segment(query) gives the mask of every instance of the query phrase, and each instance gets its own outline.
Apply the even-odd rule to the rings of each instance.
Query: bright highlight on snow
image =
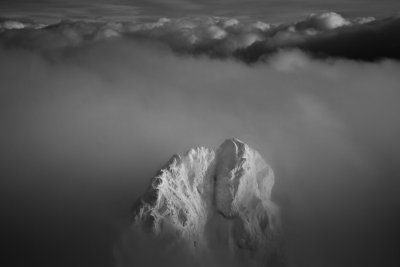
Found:
[[[221,253],[240,260],[244,263],[248,262],[254,266],[263,265],[277,258],[279,249],[280,224],[278,208],[271,200],[271,192],[274,182],[274,175],[272,170],[259,153],[238,139],[228,139],[215,151],[202,147],[189,150],[184,156],[174,155],[156,177],[152,179],[150,188],[138,201],[134,209],[134,220],[135,230],[148,232],[160,240],[168,239],[166,246],[171,250],[181,247],[187,248],[188,253],[195,259],[199,257],[212,262]]]

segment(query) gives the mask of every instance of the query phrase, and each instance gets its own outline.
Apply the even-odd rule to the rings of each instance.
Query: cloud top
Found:
[[[204,55],[214,58],[234,58],[249,63],[265,60],[272,54],[281,49],[299,49],[317,57],[336,57],[363,60],[377,60],[386,58],[399,59],[400,55],[397,51],[400,41],[396,33],[400,28],[400,19],[396,17],[377,20],[371,17],[348,19],[334,12],[318,14],[312,14],[300,21],[289,23],[271,24],[260,21],[244,20],[233,18],[203,16],[175,18],[161,18],[152,22],[122,21],[105,22],[95,21],[62,21],[56,24],[46,25],[24,22],[16,20],[0,20],[0,45],[4,47],[16,47],[33,50],[48,51],[86,45],[96,42],[119,38],[124,38],[142,42],[143,41],[164,45],[179,54],[192,55]]]

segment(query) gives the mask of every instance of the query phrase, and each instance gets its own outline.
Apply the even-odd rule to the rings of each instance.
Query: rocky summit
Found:
[[[227,262],[231,260],[252,266],[272,266],[279,261],[280,227],[279,211],[277,207],[271,200],[271,193],[274,183],[274,174],[272,169],[265,161],[259,153],[238,139],[227,139],[216,151],[202,147],[191,149],[183,156],[174,155],[152,180],[148,189],[136,202],[133,209],[133,215],[134,219],[133,228],[144,233],[154,240],[164,240],[163,249],[171,251],[177,249],[197,260],[201,259],[209,261]]]

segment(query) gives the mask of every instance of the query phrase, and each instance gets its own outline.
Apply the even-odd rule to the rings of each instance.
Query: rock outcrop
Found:
[[[134,227],[156,238],[169,240],[165,243],[168,249],[179,248],[184,248],[194,258],[212,259],[224,254],[222,261],[229,258],[253,264],[253,266],[262,266],[275,261],[279,250],[280,224],[278,207],[271,201],[271,191],[274,184],[274,175],[272,170],[259,153],[238,139],[227,139],[216,152],[202,147],[189,150],[184,156],[174,155],[156,177],[152,179],[149,189],[136,203],[133,209]]]

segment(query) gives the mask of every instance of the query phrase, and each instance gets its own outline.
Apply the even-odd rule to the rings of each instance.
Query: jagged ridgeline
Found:
[[[157,244],[152,247],[160,250],[158,255],[165,253],[187,260],[192,259],[199,266],[224,266],[228,265],[265,266],[275,266],[279,263],[280,237],[280,224],[278,207],[271,201],[271,191],[274,184],[274,174],[272,170],[259,153],[238,139],[228,139],[215,151],[201,147],[189,150],[184,156],[174,155],[152,180],[149,188],[135,204],[133,210],[133,231],[142,233],[141,238],[148,239]],[[175,266],[180,261],[174,261]]]

